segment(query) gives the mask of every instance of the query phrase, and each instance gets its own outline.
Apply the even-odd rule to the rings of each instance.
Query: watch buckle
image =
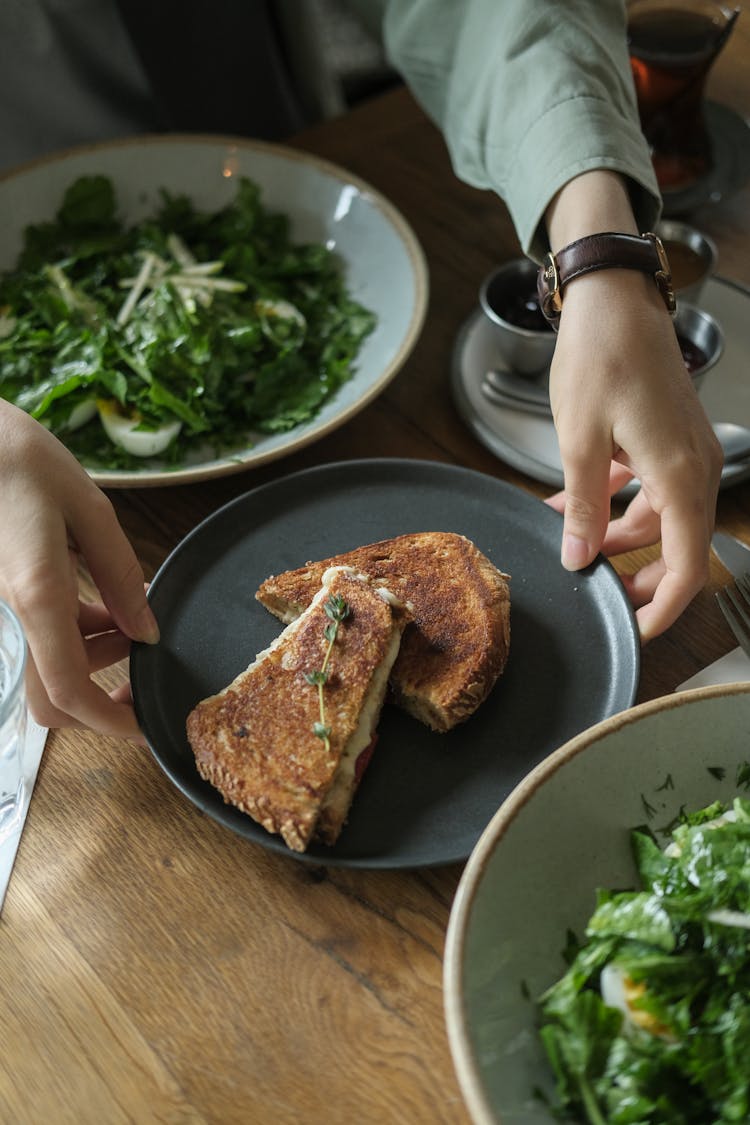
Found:
[[[654,272],[654,278],[660,293],[670,314],[675,315],[677,306],[670,266],[661,238],[653,232],[645,232],[644,236],[651,240],[655,248],[660,268]]]
[[[548,290],[544,299],[544,311],[546,315],[559,315],[562,310],[562,299],[559,276],[556,260],[552,252],[547,252],[543,264],[544,276]]]

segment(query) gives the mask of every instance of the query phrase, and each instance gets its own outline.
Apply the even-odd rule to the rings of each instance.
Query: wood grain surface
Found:
[[[392,873],[307,866],[241,839],[205,817],[176,790],[146,750],[81,731],[57,731],[49,739],[0,924],[0,1122],[54,1125],[171,1122],[222,1125],[388,1125],[468,1125],[447,1045],[442,1004],[442,945],[461,866]],[[543,498],[553,491],[503,464],[473,437],[456,415],[449,391],[450,357],[456,333],[476,302],[478,284],[495,264],[519,252],[511,222],[497,198],[456,181],[441,136],[404,89],[398,89],[296,138],[296,145],[344,165],[372,183],[399,207],[423,244],[430,270],[430,304],[425,329],[402,371],[377,400],[337,432],[282,461],[210,483],[109,493],[149,578],[184,534],[226,501],[263,482],[309,465],[368,456],[422,458],[473,467]],[[676,624],[644,650],[639,700],[664,694],[735,645],[712,596],[728,575],[714,559],[709,583]],[[688,218],[717,240],[722,275],[750,285],[750,185],[730,198],[698,209]],[[710,79],[709,94],[744,114],[750,112],[750,20],[744,15]],[[721,493],[717,523],[750,541],[750,483]],[[645,550],[614,560],[624,574],[654,554]],[[102,674],[102,682],[114,686],[127,676],[123,666]]]

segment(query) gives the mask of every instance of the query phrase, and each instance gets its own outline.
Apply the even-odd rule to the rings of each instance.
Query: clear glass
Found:
[[[630,0],[627,10],[629,51],[642,128],[650,145],[657,178],[661,190],[680,190],[706,175],[712,167],[712,143],[704,116],[704,90],[708,73],[731,33],[739,11],[738,7],[715,0]]]
[[[18,619],[6,603],[0,599],[0,844],[16,829],[22,812],[25,794],[24,751],[26,728],[26,702],[24,678],[26,657],[26,641]]]

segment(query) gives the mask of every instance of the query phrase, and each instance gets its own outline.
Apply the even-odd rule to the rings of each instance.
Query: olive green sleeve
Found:
[[[369,0],[369,15],[379,8],[387,54],[444,135],[457,176],[471,185],[496,191],[506,202],[524,251],[539,259],[548,249],[543,214],[556,192],[575,175],[594,169],[611,169],[626,177],[640,230],[651,228],[660,211],[660,198],[646,142],[641,133],[627,52],[624,0],[430,0]]]

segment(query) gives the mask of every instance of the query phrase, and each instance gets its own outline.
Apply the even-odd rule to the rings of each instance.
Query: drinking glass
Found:
[[[740,10],[716,0],[631,0],[627,8],[629,52],[642,129],[651,147],[652,159],[660,189],[679,191],[708,173],[712,166],[712,146],[704,115],[704,90],[709,71],[728,38]]]
[[[0,844],[14,831],[20,819],[25,795],[24,752],[26,729],[26,702],[24,678],[26,657],[26,642],[19,621],[9,606],[0,599]]]

